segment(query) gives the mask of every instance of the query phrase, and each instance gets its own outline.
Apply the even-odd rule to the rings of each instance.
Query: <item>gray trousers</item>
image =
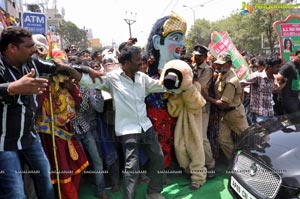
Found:
[[[139,147],[141,147],[145,152],[149,161],[149,167],[147,173],[147,175],[150,179],[147,190],[147,193],[160,193],[163,188],[163,178],[164,160],[164,156],[158,140],[157,134],[152,126],[151,128],[146,131],[139,134],[132,134],[121,136],[119,138],[123,149],[125,162],[125,166],[123,171],[124,177],[124,199],[134,199],[135,195],[135,188],[137,183],[138,177],[141,172],[146,172],[140,170],[139,159]]]
[[[205,155],[205,164],[208,170],[209,169],[215,168],[215,162],[211,148],[211,146],[207,136],[207,132],[209,120],[210,114],[210,104],[208,104],[202,109],[204,109],[202,113],[202,132],[203,144]]]

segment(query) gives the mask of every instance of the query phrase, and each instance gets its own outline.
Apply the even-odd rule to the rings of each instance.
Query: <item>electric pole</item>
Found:
[[[129,28],[129,34],[130,38],[132,38],[131,25],[135,23],[137,21],[134,19],[130,18],[129,17],[127,11],[125,13],[125,18],[124,19],[127,24],[128,24]],[[133,16],[133,14],[134,13],[130,12],[130,15]],[[136,17],[136,12],[134,15],[134,18]]]

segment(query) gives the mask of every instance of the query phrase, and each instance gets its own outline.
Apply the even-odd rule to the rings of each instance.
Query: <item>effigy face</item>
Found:
[[[186,21],[178,15],[172,11],[171,15],[162,18],[157,20],[152,29],[148,39],[147,49],[147,53],[148,57],[153,56],[155,63],[149,67],[161,71],[166,63],[171,60],[180,58],[181,52],[184,47],[184,36],[187,28]]]
[[[171,33],[165,38],[164,45],[159,45],[158,48],[160,52],[160,56],[161,60],[168,61],[175,59],[178,59],[180,56],[180,54],[184,46],[184,37],[182,32],[176,31]]]

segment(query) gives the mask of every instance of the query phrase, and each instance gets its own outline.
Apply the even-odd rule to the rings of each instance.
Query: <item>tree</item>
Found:
[[[60,34],[64,41],[66,41],[67,45],[74,44],[79,48],[82,49],[88,49],[86,48],[90,45],[89,44],[87,37],[86,31],[78,28],[74,23],[70,22],[63,22],[58,28],[58,33]]]
[[[205,45],[207,46],[210,42],[210,37],[212,30],[213,32],[211,24],[208,20],[202,19],[198,19],[192,27],[185,38],[185,44],[187,51],[192,51],[193,47],[198,44]]]
[[[234,12],[228,17],[215,22],[210,22],[204,19],[196,20],[195,25],[191,28],[186,37],[185,40],[186,47],[188,51],[191,51],[192,47],[198,44],[208,45],[211,39],[210,36],[213,31],[224,32],[222,31],[227,31],[233,42],[237,48],[241,51],[249,51],[254,54],[261,52],[261,39],[263,34],[264,41],[263,46],[266,46],[270,49],[271,53],[274,53],[276,45],[278,45],[278,40],[274,29],[273,28],[273,23],[276,21],[285,19],[293,10],[275,9],[268,10],[266,9],[254,9],[254,12],[241,15],[239,11]],[[258,3],[262,4],[268,2],[265,0],[251,0],[250,5]]]

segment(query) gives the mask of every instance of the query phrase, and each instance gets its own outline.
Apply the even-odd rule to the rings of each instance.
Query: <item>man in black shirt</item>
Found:
[[[9,27],[1,32],[0,45],[0,125],[0,198],[11,199],[21,199],[26,198],[24,191],[23,184],[22,175],[25,171],[21,171],[20,157],[24,158],[32,170],[25,173],[33,173],[36,181],[36,190],[39,198],[48,199],[55,199],[53,188],[50,177],[50,166],[41,144],[40,139],[35,129],[35,112],[37,107],[36,94],[40,94],[46,89],[47,83],[47,79],[38,78],[40,74],[52,74],[59,70],[65,70],[79,81],[81,74],[66,64],[45,62],[38,59],[32,59],[31,56],[36,50],[31,32],[20,27]],[[88,69],[89,73],[93,73],[93,69]]]
[[[292,60],[283,65],[278,74],[276,78],[276,82],[278,87],[283,87],[281,94],[282,106],[283,110],[286,114],[295,112],[300,111],[300,102],[299,98],[300,84],[300,49],[296,51],[293,62]]]

